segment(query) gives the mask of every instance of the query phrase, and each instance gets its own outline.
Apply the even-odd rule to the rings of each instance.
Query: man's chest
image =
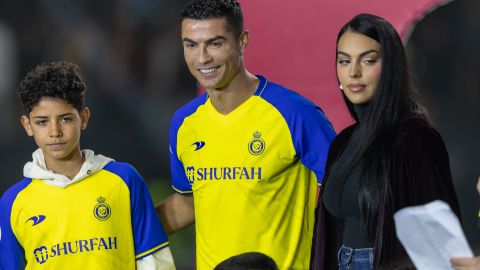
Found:
[[[270,179],[298,160],[293,144],[291,133],[284,119],[278,115],[267,114],[254,117],[246,117],[229,122],[215,121],[206,117],[197,117],[185,122],[179,130],[177,140],[177,152],[179,159],[183,164],[187,177],[192,184],[196,181],[211,180],[261,180]]]

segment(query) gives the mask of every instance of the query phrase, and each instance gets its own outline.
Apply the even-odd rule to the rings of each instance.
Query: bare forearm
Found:
[[[457,270],[480,270],[480,257],[476,257],[466,258],[456,257],[458,258],[453,258],[451,259],[452,267]]]
[[[170,235],[180,230],[185,228],[194,223],[194,212],[193,195],[187,195],[173,194],[166,199],[160,202],[156,207],[157,212],[167,234]]]

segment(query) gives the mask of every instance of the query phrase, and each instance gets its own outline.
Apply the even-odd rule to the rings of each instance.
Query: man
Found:
[[[326,156],[330,142],[335,135],[331,125],[319,108],[296,93],[269,81],[262,76],[249,73],[244,66],[243,55],[249,39],[249,33],[243,29],[243,18],[240,6],[235,0],[195,0],[186,6],[182,14],[182,37],[185,59],[191,73],[206,90],[205,94],[198,97],[177,111],[173,118],[170,133],[172,184],[177,194],[172,195],[158,205],[157,209],[167,232],[171,234],[195,222],[196,226],[196,239],[197,269],[212,269],[220,262],[234,255],[246,252],[262,252],[273,258],[281,269],[308,269],[314,220],[317,184],[322,179]]]

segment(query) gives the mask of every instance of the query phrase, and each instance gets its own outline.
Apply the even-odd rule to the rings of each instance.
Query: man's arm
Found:
[[[185,228],[194,223],[194,205],[193,196],[189,194],[185,195],[174,193],[166,199],[162,201],[156,206],[156,210],[159,216],[165,230],[168,235],[170,235],[180,230]]]

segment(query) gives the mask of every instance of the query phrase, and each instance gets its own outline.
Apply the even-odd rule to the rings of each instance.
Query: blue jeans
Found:
[[[371,270],[373,262],[373,248],[369,248],[353,249],[342,245],[338,253],[339,270]]]

